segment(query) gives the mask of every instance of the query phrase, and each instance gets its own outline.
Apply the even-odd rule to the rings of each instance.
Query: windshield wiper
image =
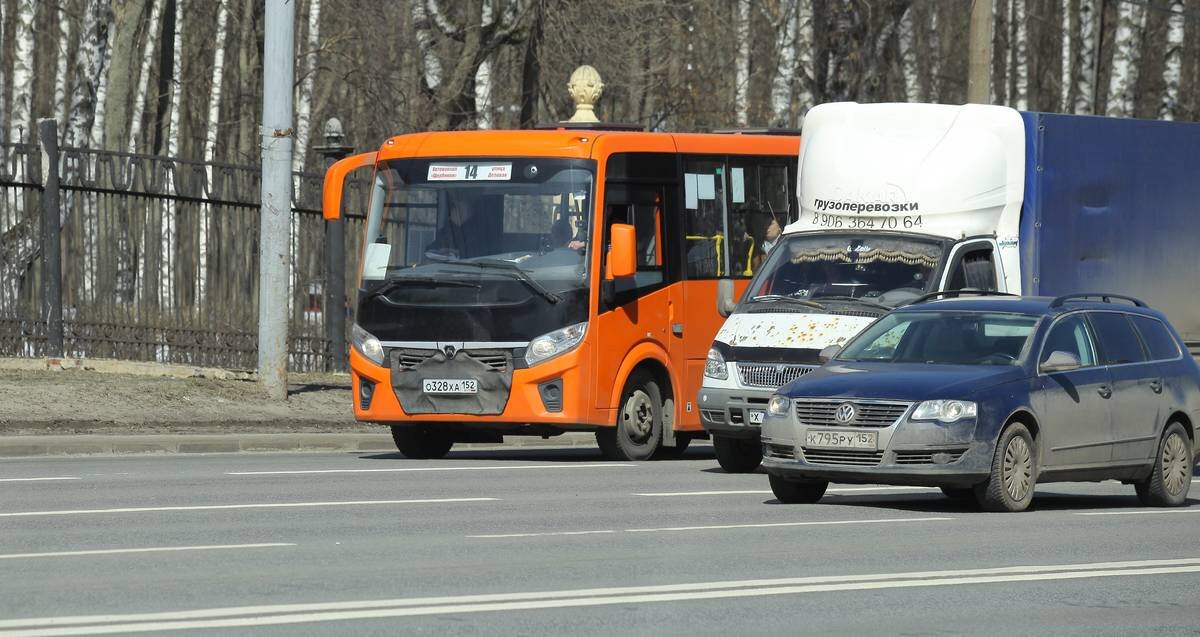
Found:
[[[765,301],[769,302],[784,301],[804,305],[816,309],[827,309],[822,305],[814,301],[807,299],[793,296],[776,294],[767,294],[753,297],[748,301],[755,302]]]
[[[447,279],[436,279],[428,277],[399,277],[389,279],[369,293],[365,300],[385,296],[392,291],[400,287],[407,285],[435,287],[463,287],[479,289],[481,286],[477,284]]]
[[[552,304],[556,304],[562,301],[562,297],[548,290],[534,279],[523,269],[513,263],[497,259],[486,259],[484,260],[458,261],[448,262],[441,265],[456,265],[473,266],[482,269],[492,269],[505,271],[512,274],[514,278],[520,281]]]
[[[893,308],[879,303],[862,298],[849,296],[830,295],[832,296],[824,296],[816,297],[822,300],[828,300],[842,302],[850,302],[878,309],[886,312],[892,310]]]

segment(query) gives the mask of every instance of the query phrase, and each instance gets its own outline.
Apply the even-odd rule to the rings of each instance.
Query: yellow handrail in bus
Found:
[[[723,276],[723,267],[722,248],[724,236],[719,233],[712,236],[694,235],[686,235],[684,239],[691,240],[708,240],[714,242],[716,256],[717,266],[716,276]]]

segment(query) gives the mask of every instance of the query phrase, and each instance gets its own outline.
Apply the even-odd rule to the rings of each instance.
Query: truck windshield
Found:
[[[952,311],[906,311],[891,314],[875,323],[847,345],[837,357],[840,361],[946,364],[967,365],[1011,365],[1016,363],[1039,317],[1019,314]]]
[[[823,305],[840,302],[879,306],[880,310],[898,306],[931,290],[939,264],[947,246],[941,241],[916,237],[824,234],[816,235],[795,234],[785,237],[771,251],[766,262],[752,281],[745,302],[797,299]]]
[[[594,162],[587,160],[512,157],[477,159],[406,159],[383,162],[377,167],[366,221],[358,320],[369,331],[384,339],[393,333],[398,340],[431,340],[524,341],[549,331],[586,320],[590,234],[588,220],[592,211]]]

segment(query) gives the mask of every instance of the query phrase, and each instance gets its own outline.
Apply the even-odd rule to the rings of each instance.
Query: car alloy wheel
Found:
[[[1032,470],[1033,466],[1031,449],[1025,439],[1015,435],[1006,447],[1004,453],[1002,476],[1005,488],[1011,498],[1015,501],[1024,500],[1032,487]]]
[[[1183,435],[1173,431],[1163,444],[1161,465],[1163,486],[1167,493],[1174,497],[1178,497],[1184,490],[1186,484],[1190,478],[1190,453]]]

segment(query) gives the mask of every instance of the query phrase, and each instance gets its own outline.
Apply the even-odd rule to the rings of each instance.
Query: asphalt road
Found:
[[[412,461],[393,454],[242,454],[0,460],[0,635],[121,634],[186,630],[191,634],[570,635],[915,634],[1200,635],[1200,478],[1188,508],[1163,510],[1140,508],[1131,488],[1115,483],[1040,486],[1031,512],[985,515],[929,489],[838,485],[817,505],[781,505],[772,498],[765,474],[725,475],[703,448],[683,460],[647,463],[603,463],[594,450],[513,449],[455,453],[444,461]]]

